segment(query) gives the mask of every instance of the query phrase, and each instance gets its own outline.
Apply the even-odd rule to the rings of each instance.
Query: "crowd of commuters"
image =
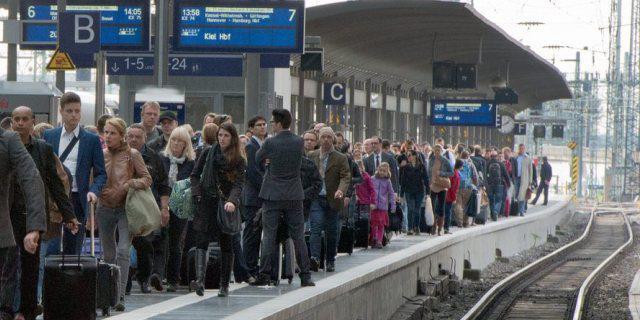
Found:
[[[41,291],[44,258],[63,249],[66,254],[80,254],[89,228],[97,229],[104,261],[120,266],[122,282],[116,311],[125,311],[125,297],[131,290],[131,280],[137,281],[141,292],[161,291],[176,292],[185,281],[199,296],[204,295],[207,269],[207,252],[212,242],[219,246],[218,296],[228,296],[232,272],[236,281],[262,286],[274,284],[274,271],[278,270],[281,234],[291,242],[302,287],[313,286],[312,272],[334,272],[342,227],[352,217],[367,217],[369,226],[368,245],[379,250],[389,239],[390,216],[400,210],[404,213],[402,231],[409,236],[426,232],[439,235],[450,233],[452,224],[464,228],[473,226],[485,210],[494,222],[499,216],[524,215],[533,192],[538,187],[533,205],[543,193],[546,206],[552,170],[544,156],[538,185],[535,163],[522,144],[514,156],[508,148],[448,145],[440,137],[432,144],[418,144],[410,140],[395,144],[376,136],[350,145],[344,135],[321,123],[315,124],[300,137],[290,130],[293,118],[286,109],[273,110],[270,120],[257,116],[251,119],[244,134],[239,133],[228,115],[206,114],[202,130],[196,132],[187,124],[179,125],[175,112],[161,110],[159,103],[149,101],[142,106],[141,121],[128,126],[121,118],[102,116],[95,126],[80,126],[81,104],[79,96],[69,91],[60,100],[61,125],[36,124],[33,112],[27,107],[16,108],[11,115],[9,128],[0,130],[0,175],[9,177],[0,186],[0,319],[33,319],[43,312]],[[130,235],[125,207],[129,189],[151,189],[161,213],[161,227],[145,236]],[[190,217],[169,204],[173,189],[188,183],[195,209]],[[221,219],[240,210],[244,228],[235,234],[223,231]],[[185,263],[194,263],[194,279],[185,279],[182,271]],[[88,214],[96,206],[96,225],[91,225]],[[129,273],[132,255],[136,258],[135,272]],[[193,262],[184,258],[192,248],[195,253]]]

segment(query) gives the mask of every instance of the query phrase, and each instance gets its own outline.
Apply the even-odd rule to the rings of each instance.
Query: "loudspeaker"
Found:
[[[496,104],[517,104],[518,102],[518,94],[512,89],[508,87],[504,88],[496,89],[495,93],[495,97],[494,99]]]
[[[544,139],[546,136],[546,127],[543,125],[535,125],[534,128],[534,138],[539,138]]]
[[[433,88],[454,89],[456,88],[456,80],[457,82],[456,73],[456,66],[454,62],[446,61],[442,62],[433,62]]]
[[[458,64],[456,70],[457,68],[456,75],[456,87],[459,89],[475,89],[477,85],[476,78],[477,80],[477,68],[475,64]]]
[[[553,125],[552,128],[552,138],[563,138],[564,136],[564,126],[562,125]]]
[[[301,55],[301,64],[300,66],[302,71],[323,71],[323,49],[313,49],[313,51],[309,50]]]

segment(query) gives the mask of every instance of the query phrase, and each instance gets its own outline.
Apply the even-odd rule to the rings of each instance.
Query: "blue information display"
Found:
[[[284,53],[302,53],[304,46],[304,1],[298,0],[274,0],[243,2],[227,0],[176,0],[174,7],[174,35],[173,39],[174,51],[239,52]]]
[[[179,125],[185,124],[186,114],[186,107],[184,103],[164,102],[159,102],[161,111],[172,111],[176,113]],[[134,102],[134,123],[139,123],[141,120],[141,116],[142,106],[145,102]]]
[[[446,126],[485,126],[496,127],[497,112],[495,102],[491,100],[431,100],[431,112],[430,121],[431,125]]]
[[[66,12],[84,12],[99,11],[101,16],[101,35],[100,40],[102,49],[112,51],[145,51],[149,50],[150,27],[149,0],[67,0]],[[58,16],[56,0],[22,0],[20,4],[20,19],[24,21],[21,49],[54,50],[57,43]]]
[[[243,62],[242,57],[220,57],[198,56],[169,55],[168,72],[169,76],[198,76],[241,77],[243,73]],[[155,60],[151,54],[141,54],[139,55],[111,55],[107,56],[107,75],[152,76],[154,72]]]

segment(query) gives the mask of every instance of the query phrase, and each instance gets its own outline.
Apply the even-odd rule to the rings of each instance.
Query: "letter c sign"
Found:
[[[324,83],[324,105],[346,105],[346,85],[343,83]]]

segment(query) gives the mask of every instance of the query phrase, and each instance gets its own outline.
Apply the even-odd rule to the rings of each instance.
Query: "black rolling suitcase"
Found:
[[[63,239],[61,239],[61,255],[53,255],[46,258],[43,283],[43,305],[44,309],[43,316],[44,320],[91,320],[96,319],[97,299],[97,280],[98,261],[94,256],[65,255],[63,249]],[[65,230],[62,230],[62,238]]]
[[[367,248],[368,246],[370,230],[370,223],[369,216],[368,205],[358,205],[356,213],[355,221],[354,225],[355,229],[355,242],[354,246],[357,247]]]
[[[345,225],[342,226],[340,236],[338,247],[338,253],[346,253],[350,255],[354,252],[353,251],[356,239],[355,237],[356,231],[353,223],[348,221]]]

